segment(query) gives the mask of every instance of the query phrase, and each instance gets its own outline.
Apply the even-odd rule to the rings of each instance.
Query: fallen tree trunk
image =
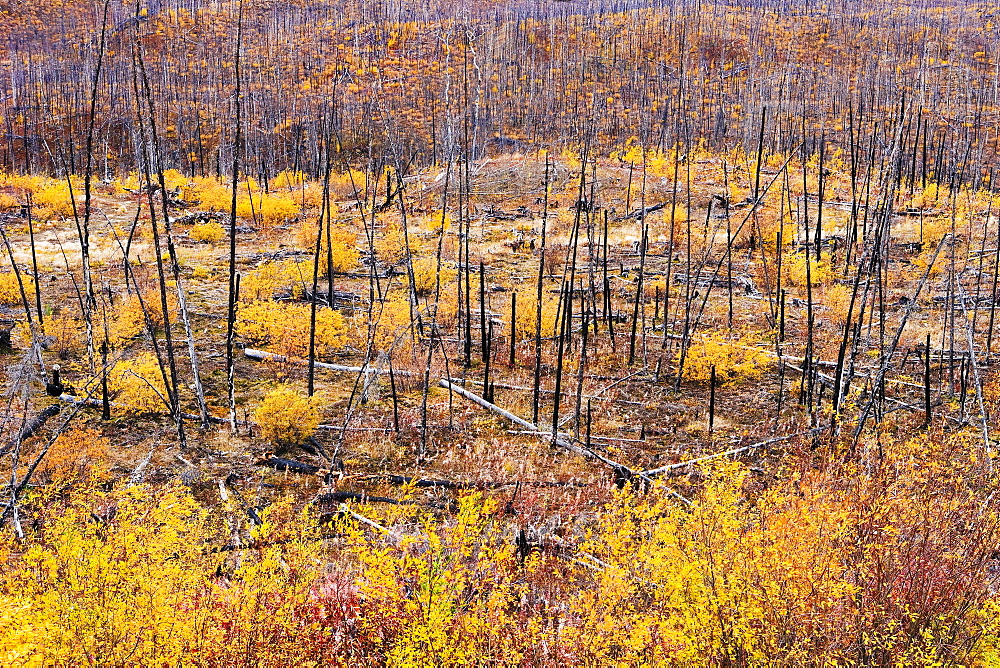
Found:
[[[401,500],[388,497],[372,496],[365,493],[346,491],[336,491],[321,494],[316,497],[315,502],[319,504],[339,503],[351,501],[362,503],[383,503],[391,505],[418,505],[418,502],[414,500]]]
[[[535,425],[465,389],[444,379],[439,379],[439,385],[522,427],[526,430],[537,434],[542,438],[549,437]],[[565,449],[588,458],[601,462],[610,467],[615,473],[616,483],[623,484],[633,479],[637,474],[626,466],[605,457],[589,449],[577,445],[557,435],[550,441]]]
[[[319,466],[303,462],[273,456],[257,462],[257,466],[266,466],[274,469],[278,471],[286,471],[291,473],[310,474],[316,474],[321,470]]]
[[[435,479],[424,479],[401,475],[385,474],[363,476],[358,480],[369,481],[380,481],[395,485],[410,485],[419,488],[466,489],[495,489],[519,485],[538,487],[585,487],[589,483],[572,481],[490,481],[476,482],[454,481]]]
[[[103,407],[102,401],[98,399],[88,398],[82,399],[73,395],[63,394],[59,396],[60,401],[74,405],[99,408]],[[228,424],[230,420],[208,414],[208,421],[213,424]],[[194,414],[183,412],[179,415],[184,419],[197,421],[201,422],[201,416]],[[111,402],[109,406],[116,407],[117,403]],[[246,422],[237,421],[237,424],[246,425]]]
[[[723,457],[736,455],[776,443],[786,441],[799,436],[813,436],[828,430],[830,426],[824,426],[784,436],[771,438],[757,443],[732,449],[653,469],[643,471],[639,475],[651,477],[675,472],[699,463]]]
[[[305,366],[309,366],[309,359],[294,358],[249,348],[244,348],[245,357],[259,361],[273,361],[282,362]],[[384,375],[388,375],[391,370],[375,367],[363,367],[342,365],[319,362],[314,362],[314,367],[334,371],[361,373],[370,373]],[[393,369],[390,373],[403,376],[418,376],[415,372],[404,371]]]
[[[0,449],[0,456],[1,456],[16,449],[20,443],[29,438],[39,429],[43,426],[48,419],[56,415],[60,412],[61,408],[58,404],[52,404],[44,409],[31,420],[25,424],[16,437],[12,440],[10,444]]]

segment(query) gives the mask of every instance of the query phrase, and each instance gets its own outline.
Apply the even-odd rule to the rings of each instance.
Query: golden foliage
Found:
[[[331,232],[329,249],[332,254],[333,268],[335,272],[345,273],[354,270],[357,266],[360,259],[360,252],[357,246],[357,236],[348,229],[340,228],[334,228]]]
[[[165,322],[160,293],[157,288],[150,288],[143,293],[142,299],[135,293],[130,294],[118,304],[115,310],[116,317],[109,325],[109,342],[114,347],[121,347],[147,330],[147,315],[154,332],[162,329]],[[170,314],[176,313],[178,306],[177,298],[174,293],[168,291],[167,298],[167,309]]]
[[[72,354],[82,351],[85,344],[84,338],[81,334],[83,325],[79,319],[70,316],[58,315],[51,315],[44,318],[44,333],[49,336],[55,337],[55,341],[51,347],[58,353],[61,358],[65,358]]]
[[[824,304],[826,307],[826,312],[831,319],[838,324],[842,324],[846,322],[849,308],[851,303],[852,291],[851,286],[841,284],[837,283],[827,288],[823,297]]]
[[[108,373],[108,383],[109,393],[113,394],[116,405],[128,413],[163,412],[170,409],[166,397],[166,391],[161,370],[154,353],[143,352],[130,360],[124,360],[116,363]]]
[[[258,193],[249,194],[237,200],[237,216],[243,219],[256,221],[267,229],[288,221],[297,216],[300,210],[299,204],[289,196],[281,194]]]
[[[237,313],[236,333],[248,343],[255,345],[270,344],[275,352],[288,356],[301,357],[308,355],[311,312],[311,305],[268,301],[257,301],[241,305]],[[345,344],[346,327],[340,312],[327,307],[316,307],[315,342],[316,355],[322,356]]]
[[[378,261],[393,266],[400,264],[406,259],[406,235],[401,224],[393,220],[385,229],[381,235],[376,236],[375,243],[375,254]],[[410,253],[417,254],[421,250],[422,245],[413,234],[409,234]]]
[[[7,305],[18,305],[22,303],[22,298],[21,291],[16,274],[12,271],[0,272],[0,304]],[[31,301],[34,289],[34,282],[31,276],[21,271],[20,278],[25,292],[25,296]]]
[[[408,331],[412,324],[411,317],[411,307],[408,299],[404,296],[397,296],[386,299],[381,305],[376,307],[377,322],[371,340],[376,351],[403,350],[407,348],[411,338]],[[369,335],[367,323],[355,321],[358,341],[365,341]]]
[[[813,286],[823,285],[832,280],[836,272],[834,268],[825,260],[816,261],[815,257],[806,251],[805,253],[787,254],[783,258],[782,272],[787,285],[805,288],[807,280],[807,272]]]
[[[701,333],[693,338],[687,349],[683,372],[686,379],[704,383],[710,381],[712,366],[716,368],[716,379],[718,383],[727,384],[758,378],[770,367],[770,358],[765,351],[755,346],[757,338],[751,335],[741,336],[729,336],[719,333]]]
[[[891,464],[872,477],[864,464],[848,463],[785,473],[762,489],[742,464],[721,459],[700,469],[701,486],[684,505],[663,486],[617,492],[576,538],[565,536],[559,557],[532,550],[516,554],[499,501],[479,493],[460,495],[455,513],[443,520],[414,506],[361,507],[374,526],[349,519],[336,522],[337,542],[319,542],[315,515],[294,513],[288,498],[271,503],[235,559],[211,548],[228,544],[242,507],[223,500],[221,513],[201,508],[191,494],[176,487],[82,485],[45,509],[46,518],[19,541],[9,532],[0,535],[0,657],[6,665],[81,664],[95,659],[120,666],[191,662],[196,665],[331,665],[538,665],[562,661],[576,665],[853,664],[863,655],[856,638],[871,639],[866,656],[878,665],[994,664],[1000,635],[997,594],[979,574],[990,564],[999,530],[995,510],[963,477],[970,462],[942,456],[969,451],[960,434],[943,439],[923,435],[907,440],[885,439],[883,454]],[[258,418],[271,439],[300,438],[313,419],[309,399],[280,386]],[[228,527],[212,518],[224,513]],[[553,624],[553,609],[564,610]]]
[[[309,439],[315,432],[320,422],[323,402],[317,395],[306,397],[287,385],[281,385],[268,392],[254,411],[254,418],[260,429],[261,436],[266,440],[278,445],[296,445]]]
[[[521,340],[534,338],[538,320],[538,312],[537,289],[523,288],[517,291],[517,309],[515,331],[517,338]],[[558,297],[544,290],[542,297],[541,322],[541,337],[548,337],[554,336],[557,326],[556,319],[558,307]]]
[[[414,288],[417,295],[426,296],[434,293],[439,284],[445,290],[454,282],[458,272],[446,262],[441,262],[439,267],[438,259],[431,257],[425,257],[414,260],[412,265]]]
[[[76,483],[82,483],[92,476],[101,476],[106,472],[108,451],[111,441],[95,429],[84,427],[70,430],[59,435],[48,451],[38,470],[40,479],[53,484],[60,488]]]
[[[198,223],[192,226],[189,232],[190,238],[196,241],[211,243],[215,243],[222,240],[226,235],[226,231],[224,227],[216,221],[207,221],[209,222]]]
[[[311,287],[313,276],[313,260],[289,260],[266,262],[254,270],[242,276],[240,282],[240,300],[246,302],[268,300],[278,297],[287,296],[298,298],[305,294],[307,287]],[[323,267],[321,262],[321,276]]]

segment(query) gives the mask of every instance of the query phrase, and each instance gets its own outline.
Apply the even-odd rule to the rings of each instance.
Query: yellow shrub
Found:
[[[537,293],[535,289],[525,288],[518,291],[517,306],[517,319],[515,327],[516,336],[521,340],[533,338],[535,336],[538,311]],[[541,337],[550,337],[554,335],[556,330],[556,318],[558,307],[558,297],[545,291],[542,297],[542,318]]]
[[[341,228],[335,228],[330,232],[333,263],[334,272],[346,273],[356,268],[360,258],[360,252],[357,246],[357,236],[349,230]],[[321,264],[325,264],[325,259],[321,259]]]
[[[252,530],[250,538],[256,545],[233,562],[211,548],[225,545],[229,536],[189,493],[175,486],[160,488],[133,484],[106,492],[92,486],[70,491],[67,501],[32,533],[14,555],[3,547],[7,535],[0,536],[0,661],[4,666],[103,665],[243,665],[249,659],[262,665],[325,665],[338,653],[327,644],[336,625],[322,622],[310,597],[324,590],[310,527],[279,501],[260,513],[264,523]],[[234,514],[233,504],[224,504],[219,513]]]
[[[221,224],[215,221],[207,221],[209,222],[199,223],[193,225],[189,233],[190,238],[196,241],[215,243],[223,239],[226,235],[226,230]]]
[[[298,204],[290,197],[286,195],[277,195],[258,193],[252,195],[240,197],[237,202],[237,216],[243,219],[257,221],[265,227],[269,227],[283,223],[297,216],[300,209]]]
[[[302,171],[288,170],[284,170],[270,180],[270,186],[272,190],[292,190],[309,180]]]
[[[782,269],[783,279],[786,285],[801,287],[805,287],[807,279],[807,261],[809,276],[813,286],[823,285],[833,279],[837,271],[825,260],[817,262],[811,254],[807,253],[786,254],[783,259]]]
[[[947,201],[950,196],[950,190],[946,187],[940,187],[935,183],[930,183],[925,188],[917,189],[913,196],[912,202],[912,206],[917,209],[927,209],[931,208],[940,201]]]
[[[426,296],[433,293],[438,285],[438,277],[443,290],[447,289],[457,276],[457,271],[447,263],[442,262],[439,270],[437,258],[432,257],[419,258],[413,262],[413,271],[414,289],[418,295]]]
[[[953,227],[953,223],[951,217],[947,215],[929,216],[922,219],[920,226],[920,233],[925,244],[935,245],[947,235],[952,233]],[[965,221],[957,218],[954,222],[955,233],[960,235]]]
[[[330,182],[330,191],[333,196],[339,199],[354,199],[359,196],[363,197],[367,186],[367,175],[363,172],[350,168],[347,172],[331,175]]]
[[[179,188],[184,188],[190,186],[191,180],[177,169],[166,169],[163,174],[164,180],[167,190],[173,191]],[[155,174],[151,176],[154,183],[159,183],[159,175]]]
[[[715,366],[717,383],[728,384],[760,377],[769,367],[770,359],[766,352],[754,346],[757,338],[752,336],[736,337],[728,337],[722,334],[707,333],[698,335],[689,343],[683,372],[685,379],[701,382],[708,382],[711,378],[711,368]]]
[[[381,235],[377,235],[375,239],[375,253],[377,261],[393,266],[402,263],[406,257],[406,236],[401,225],[397,222],[391,222],[385,229]],[[422,248],[422,244],[412,233],[409,237],[410,253],[417,254]]]
[[[191,200],[198,201],[200,208],[213,211],[230,211],[232,194],[231,185],[227,185],[212,177],[193,177],[191,191],[187,194]]]
[[[334,273],[346,273],[356,269],[360,258],[357,235],[348,228],[340,227],[333,227],[329,233],[331,239],[327,239],[327,231],[324,229],[320,258],[321,271],[325,272],[328,267],[328,252],[332,253],[333,269]],[[306,219],[301,222],[296,233],[296,247],[308,249],[311,253],[315,252],[317,233],[317,223],[315,219]]]
[[[151,288],[144,293],[141,302],[137,294],[130,294],[116,306],[114,312],[118,315],[109,325],[109,342],[114,347],[120,346],[143,333],[146,329],[146,315],[143,311],[143,303],[154,331],[160,331],[165,323],[159,289]],[[173,314],[177,312],[178,306],[176,295],[168,290],[167,301],[168,313]]]
[[[19,202],[13,197],[5,193],[0,193],[0,211],[4,211],[12,209],[19,206]]]
[[[759,216],[757,229],[764,244],[770,249],[776,249],[780,231],[782,246],[786,248],[796,240],[798,229],[787,212],[782,220],[778,215],[771,211],[765,211]],[[754,230],[749,223],[745,227],[741,237],[746,236]]]
[[[156,358],[152,353],[141,353],[131,360],[119,361],[108,373],[108,382],[109,392],[114,395],[116,404],[128,413],[165,412],[169,410],[169,406],[166,402],[166,393],[162,374]]]
[[[13,271],[0,272],[0,304],[7,305],[20,305],[22,301],[20,288],[17,279],[17,277]],[[34,286],[34,281],[30,276],[22,271],[20,276],[25,292],[25,296],[31,301],[33,296]]]
[[[424,217],[424,225],[428,231],[436,235],[442,231],[447,232],[451,227],[452,219],[449,214],[438,212],[433,212]]]
[[[313,260],[288,260],[268,262],[242,276],[240,282],[240,298],[243,302],[266,300],[287,295],[298,298],[305,294],[306,288],[311,288],[313,277]],[[324,266],[321,262],[320,274],[322,277]]]
[[[55,337],[55,342],[51,347],[63,358],[82,350],[84,345],[84,338],[81,334],[82,324],[80,320],[69,316],[53,315],[45,318],[44,325],[44,333],[49,336]],[[103,341],[103,330],[94,335]]]
[[[254,418],[260,428],[261,436],[268,441],[280,445],[295,445],[305,441],[314,434],[321,418],[320,413],[322,402],[318,396],[307,397],[286,385],[281,385],[267,393],[254,412]]]
[[[311,306],[307,304],[286,303],[270,301],[257,301],[240,307],[237,314],[236,333],[251,345],[271,344],[276,353],[295,357],[305,357],[309,351],[309,335],[311,315]],[[322,356],[344,344],[346,329],[343,318],[338,311],[325,307],[317,307],[315,338],[316,355]]]
[[[405,349],[410,341],[408,330],[412,323],[411,318],[411,308],[407,297],[388,298],[381,306],[380,316],[378,304],[376,307],[377,324],[373,338],[373,344],[376,350],[381,351],[397,350]],[[369,336],[367,316],[355,319],[355,325],[358,329],[358,337],[362,342]]]
[[[840,284],[835,284],[827,289],[823,297],[823,301],[826,308],[826,312],[829,318],[834,322],[842,324],[846,321],[848,309],[850,307],[852,292],[852,287]]]
[[[35,214],[39,219],[44,220],[57,217],[70,217],[73,213],[73,205],[69,185],[64,181],[59,181],[49,178],[34,194]]]

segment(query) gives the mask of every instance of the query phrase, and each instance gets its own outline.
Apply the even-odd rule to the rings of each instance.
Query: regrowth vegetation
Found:
[[[996,665],[999,661],[997,413],[1000,409],[996,310],[1000,283],[1000,196],[995,192],[998,32],[991,6],[969,3],[808,6],[800,3],[398,3],[23,4],[0,8],[0,352],[7,372],[0,452],[0,665],[758,665]]]

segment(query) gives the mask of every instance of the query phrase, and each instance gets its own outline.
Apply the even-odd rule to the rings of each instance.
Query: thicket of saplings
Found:
[[[851,5],[797,13],[708,5],[571,11],[499,7],[457,17],[446,2],[413,23],[393,24],[360,8],[255,8],[127,10],[107,5],[67,8],[66,36],[90,30],[86,47],[44,66],[60,77],[23,76],[40,104],[6,109],[0,196],[2,338],[7,370],[0,576],[0,659],[4,664],[468,664],[816,662],[991,665],[997,657],[995,421],[1000,399],[993,355],[1000,245],[991,140],[980,122],[995,115],[995,98],[973,75],[997,67],[982,9],[899,7],[863,14]],[[289,30],[303,38],[303,58],[328,63],[329,48],[366,61],[322,74],[273,63]],[[883,32],[865,53],[892,48],[898,69],[853,59],[851,30]],[[8,41],[6,69],[27,74],[35,47],[56,34],[40,30],[38,40]],[[514,63],[553,84],[489,74],[517,44],[530,45]],[[406,62],[431,104],[410,100],[385,71]],[[941,37],[949,55],[919,54],[906,36],[923,29]],[[704,52],[725,26],[742,28],[714,57]],[[180,58],[187,48],[226,56],[221,63]],[[823,32],[804,31],[791,52],[781,38],[815,23]],[[911,66],[926,76],[921,90],[903,87]],[[641,49],[616,42],[640,23]],[[484,141],[489,122],[517,141]],[[953,86],[955,71],[972,78],[967,98]]]

